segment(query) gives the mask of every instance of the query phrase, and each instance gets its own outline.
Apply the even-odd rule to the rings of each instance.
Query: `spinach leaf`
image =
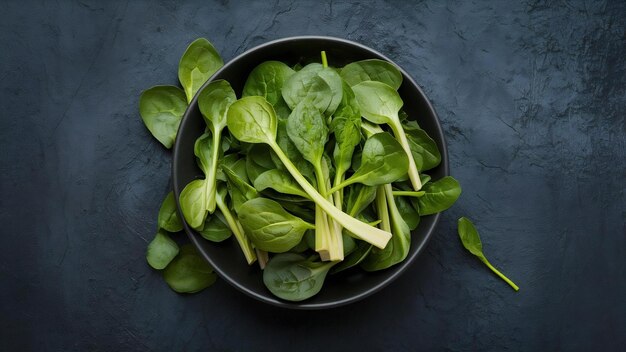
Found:
[[[319,180],[321,174],[321,161],[325,144],[328,138],[328,130],[323,115],[311,104],[310,100],[304,100],[292,111],[287,122],[287,134],[304,159],[310,162],[313,166],[318,177],[318,188],[323,191],[319,193],[325,194],[325,180]]]
[[[269,103],[273,105],[279,116],[285,112],[288,117],[288,107],[283,99],[281,90],[286,80],[296,72],[285,64],[278,61],[267,61],[262,63],[253,69],[245,83],[243,90],[242,96],[260,96],[265,98]]]
[[[325,113],[330,107],[334,97],[333,90],[323,77],[319,76],[317,71],[311,69],[307,70],[302,69],[294,74],[285,82],[281,91],[283,97],[289,108],[293,110],[305,98],[310,100],[311,104],[317,108],[321,113]]]
[[[376,124],[388,124],[391,128],[394,134],[409,157],[408,174],[415,191],[419,191],[422,185],[420,181],[419,174],[413,158],[408,140],[400,121],[398,114],[403,104],[403,102],[398,93],[391,87],[383,83],[375,81],[364,81],[352,87],[361,112],[364,118]]]
[[[361,163],[359,167],[352,176],[330,190],[331,194],[341,188],[351,184],[359,182],[369,186],[374,186],[392,182],[396,180],[407,172],[409,161],[406,153],[400,144],[388,132],[382,132],[374,135],[367,139],[363,148]]]
[[[148,264],[155,269],[159,270],[163,269],[175,258],[179,251],[179,247],[169,236],[167,232],[163,230],[159,230],[153,240],[149,244],[147,248],[146,257]]]
[[[212,215],[207,217],[201,230],[197,230],[203,238],[213,242],[221,242],[231,237],[232,232],[228,226],[224,217],[222,213],[217,209]]]
[[[177,257],[173,259],[163,272],[163,277],[171,289],[179,293],[194,293],[202,290],[210,286],[216,281],[217,277],[212,268],[203,257],[202,258],[193,245],[188,244],[181,247],[180,251]]]
[[[179,217],[175,200],[173,192],[169,192],[162,204],[159,211],[158,218],[158,227],[165,230],[169,232],[177,232],[182,231],[183,227],[181,220]]]
[[[187,184],[181,193],[179,200],[181,211],[185,220],[192,228],[197,229],[202,227],[207,215],[206,204],[205,179],[196,179]]]
[[[273,189],[280,193],[294,195],[309,199],[308,195],[290,175],[290,174],[278,169],[269,170],[259,175],[254,182],[254,188],[261,192],[269,188]]]
[[[168,149],[172,147],[183,115],[187,107],[184,92],[176,86],[155,86],[143,92],[140,97],[139,104],[140,113],[142,120],[148,129],[155,138]]]
[[[178,77],[181,84],[187,97],[187,101],[191,102],[196,93],[203,84],[218,70],[224,65],[223,61],[211,43],[207,40],[203,38],[199,38],[190,44],[179,61]]]
[[[294,253],[284,253],[275,256],[272,258],[263,272],[263,281],[265,285],[273,294],[282,299],[290,301],[301,301],[309,298],[315,295],[321,290],[325,277],[332,266],[336,264],[335,262],[316,262]]]
[[[343,94],[342,99],[334,115],[330,126],[330,130],[334,135],[336,143],[333,154],[336,169],[334,187],[343,181],[344,174],[350,167],[353,153],[356,146],[360,143],[361,139],[360,128],[361,130],[361,117],[354,93],[350,87],[343,81]]]
[[[340,103],[342,99],[343,89],[342,84],[342,80],[340,76],[337,71],[332,68],[327,67],[318,63],[313,63],[306,66],[302,69],[300,74],[303,74],[303,72],[314,72],[326,82],[329,86],[331,90],[332,96],[331,100],[326,110],[321,112],[328,116],[332,115],[336,110]]]
[[[288,251],[299,243],[306,230],[315,228],[315,226],[306,222],[299,218],[290,214],[278,203],[272,200],[265,198],[254,198],[244,203],[240,208],[238,213],[241,224],[245,232],[254,244],[256,248],[270,252],[276,253],[280,253]]]
[[[434,182],[430,182],[424,185],[422,190],[426,193],[417,199],[419,207],[419,212],[421,216],[438,213],[451,207],[457,200],[461,193],[461,187],[457,180],[450,176],[447,176]]]
[[[387,61],[376,59],[369,59],[351,63],[345,66],[340,72],[341,78],[347,82],[351,87],[365,81],[378,81],[386,84],[396,90],[401,86],[403,78],[401,73],[397,67]]]
[[[479,259],[491,270],[498,276],[512,287],[515,291],[519,291],[519,287],[494,267],[492,266],[483,253],[482,244],[480,237],[473,223],[467,217],[461,217],[458,221],[458,234],[463,245],[468,251]]]
[[[269,145],[283,163],[292,176],[315,203],[322,208],[325,212],[342,226],[362,239],[383,249],[390,238],[391,234],[361,222],[340,211],[314,188],[305,178],[283,152],[276,142],[277,119],[272,106],[263,97],[244,97],[232,104],[227,112],[227,122],[229,130],[239,141],[250,143],[264,143]]]
[[[439,165],[441,161],[441,156],[436,143],[425,131],[421,129],[415,121],[409,121],[403,124],[403,127],[407,137],[413,158],[417,167],[418,171],[422,171],[429,170]]]

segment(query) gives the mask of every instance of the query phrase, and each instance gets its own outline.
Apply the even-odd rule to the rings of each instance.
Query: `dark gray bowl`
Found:
[[[216,271],[220,277],[244,293],[263,302],[286,308],[305,309],[319,309],[335,307],[357,301],[379,290],[394,280],[411,265],[427,244],[439,219],[439,214],[422,218],[418,228],[412,234],[411,250],[405,261],[387,270],[371,273],[357,269],[334,275],[329,275],[320,294],[302,302],[290,302],[279,299],[272,295],[262,282],[262,272],[257,265],[248,266],[235,239],[230,239],[222,243],[213,243],[205,240],[185,223],[184,227],[191,240]],[[380,53],[360,44],[339,38],[311,36],[285,38],[264,44],[247,51],[224,65],[211,79],[226,79],[238,94],[242,91],[243,86],[251,70],[263,61],[272,60],[279,60],[291,65],[301,62],[319,61],[320,51],[325,50],[329,59],[329,65],[339,67],[353,61],[374,58],[392,61]],[[174,148],[173,167],[173,183],[176,200],[188,182],[203,175],[196,165],[193,149],[195,140],[204,132],[205,125],[194,98],[187,110],[180,126]],[[435,180],[449,174],[447,150],[443,133],[435,111],[424,93],[408,74],[402,70],[404,80],[399,92],[404,101],[404,109],[411,118],[416,118],[421,126],[437,143],[442,155],[442,161],[439,167],[428,172]]]

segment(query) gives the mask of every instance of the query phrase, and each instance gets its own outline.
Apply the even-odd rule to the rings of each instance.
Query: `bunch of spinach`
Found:
[[[393,64],[379,60],[367,60],[351,63],[341,69],[329,67],[323,51],[321,63],[291,66],[277,61],[262,62],[250,73],[239,99],[225,81],[213,81],[198,93],[200,110],[207,123],[207,132],[196,141],[195,155],[206,178],[193,180],[181,194],[179,201],[185,220],[198,231],[208,231],[215,225],[204,220],[211,214],[210,203],[216,200],[222,214],[228,214],[230,228],[248,257],[252,246],[258,252],[272,256],[264,272],[264,282],[275,296],[289,300],[306,299],[319,291],[327,272],[336,264],[336,273],[357,266],[369,271],[386,269],[404,260],[409,253],[411,238],[410,231],[418,226],[420,217],[448,209],[460,195],[460,185],[450,177],[432,182],[424,172],[437,166],[441,159],[437,144],[414,122],[400,119],[402,101],[397,91],[402,82],[402,74]],[[223,148],[219,138],[240,143]],[[215,187],[225,189],[222,193],[212,191]],[[223,89],[220,94],[215,94],[217,85]]]
[[[450,176],[433,181],[425,172],[440,165],[441,155],[435,141],[402,111],[403,102],[397,91],[402,84],[402,74],[392,63],[375,59],[352,62],[341,68],[330,67],[324,51],[320,63],[290,65],[277,61],[263,62],[251,71],[239,97],[227,81],[217,80],[204,84],[224,63],[206,39],[198,39],[189,46],[179,65],[179,78],[183,89],[172,86],[156,86],[145,91],[140,98],[141,117],[151,133],[168,149],[173,145],[180,120],[190,101],[197,95],[198,107],[206,123],[206,130],[195,142],[194,150],[198,167],[205,176],[189,182],[179,196],[182,218],[205,239],[216,242],[224,241],[234,235],[248,264],[258,261],[263,271],[263,282],[274,295],[285,300],[299,301],[312,297],[320,291],[326,276],[359,267],[366,271],[384,270],[403,261],[408,255],[411,244],[411,231],[419,227],[420,217],[447,210],[461,194],[460,184]],[[180,247],[168,234],[183,229],[174,198],[171,192],[160,209],[157,234],[148,247],[147,260],[152,267],[161,270],[167,283],[177,292],[196,292],[212,284],[217,276],[190,245]],[[464,244],[475,247],[477,235],[465,222],[458,229]],[[489,267],[496,271],[483,257],[476,252]]]

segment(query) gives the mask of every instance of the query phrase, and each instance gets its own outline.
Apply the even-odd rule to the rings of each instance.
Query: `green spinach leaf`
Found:
[[[203,84],[218,70],[224,65],[223,61],[217,51],[209,41],[203,38],[199,38],[190,44],[179,61],[178,77],[181,84],[187,97],[187,101],[191,102],[196,93]]]
[[[472,254],[482,261],[487,267],[508,284],[516,291],[518,291],[519,287],[494,267],[487,259],[483,253],[482,244],[479,234],[474,225],[467,217],[461,217],[458,221],[458,233],[463,246]]]
[[[140,97],[139,104],[140,115],[144,123],[153,136],[168,149],[172,147],[183,115],[187,107],[184,92],[177,87],[173,86],[155,86],[143,92]]]

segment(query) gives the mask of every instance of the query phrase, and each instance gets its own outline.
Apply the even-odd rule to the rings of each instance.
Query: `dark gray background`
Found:
[[[290,2],[281,0],[257,2],[225,1],[180,4],[176,1],[140,2],[60,1],[54,2],[4,1],[0,13],[0,142],[0,219],[3,249],[0,258],[0,350],[203,350],[207,351],[272,350],[496,350],[624,350],[626,346],[626,137],[626,44],[626,3],[618,1],[491,1]],[[401,278],[375,296],[344,308],[316,312],[288,311],[257,303],[220,281],[210,289],[190,297],[175,294],[145,262],[144,250],[154,233],[159,204],[170,186],[170,153],[153,140],[139,118],[137,104],[140,91],[157,84],[177,84],[177,61],[189,42],[202,35],[212,41],[226,61],[249,48],[272,39],[301,34],[330,35],[352,39],[379,50],[400,64],[420,83],[438,111],[448,139],[452,173],[465,187],[458,204],[446,212],[428,249]],[[522,288],[517,294],[462,249],[456,234],[456,219],[463,214],[473,219],[480,230],[488,258]]]

